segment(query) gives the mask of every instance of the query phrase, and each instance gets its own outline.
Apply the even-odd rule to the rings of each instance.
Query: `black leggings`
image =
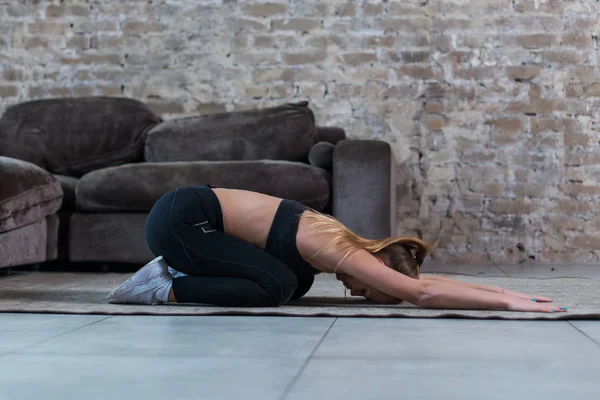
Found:
[[[188,275],[173,280],[174,295],[178,303],[198,303],[222,306],[278,306],[303,295],[309,290],[314,280],[314,271],[302,260],[298,260],[299,255],[295,246],[295,233],[298,225],[292,227],[294,248],[285,252],[294,256],[300,268],[291,268],[272,254],[224,232],[221,206],[216,196],[208,186],[178,188],[164,195],[151,210],[146,223],[146,239],[150,249],[157,256],[161,255],[171,267]],[[287,206],[294,204],[284,199],[278,214]],[[275,242],[280,235],[270,235],[269,242]],[[281,243],[268,243],[267,247],[281,247]]]

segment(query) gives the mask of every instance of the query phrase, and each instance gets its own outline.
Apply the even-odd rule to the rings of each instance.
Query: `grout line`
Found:
[[[113,317],[114,316],[110,315],[105,318],[86,324],[70,330],[42,340],[41,341],[22,346],[16,349],[0,354],[0,358],[9,355],[16,353],[29,347],[32,347],[41,344],[59,337],[63,336],[81,329],[95,324],[104,321]]]
[[[310,360],[314,355],[336,322],[337,322],[338,318],[336,317],[322,337],[306,359],[303,364],[300,368],[298,372],[287,386],[278,400],[284,400],[289,394],[297,381],[306,368]]]
[[[600,346],[600,343],[596,340],[580,329],[576,326],[569,320],[566,321],[572,326],[572,327],[585,336],[597,345]]]

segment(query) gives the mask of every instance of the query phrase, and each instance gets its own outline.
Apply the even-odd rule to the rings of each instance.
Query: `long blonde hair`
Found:
[[[311,210],[301,216],[308,220],[310,228],[321,233],[328,233],[330,238],[311,258],[315,257],[321,251],[335,247],[341,248],[345,253],[333,271],[334,273],[341,263],[355,252],[362,249],[381,259],[389,267],[412,278],[418,278],[420,273],[420,267],[426,256],[438,245],[430,246],[420,239],[415,237],[393,237],[385,239],[367,239],[357,234],[333,217]]]

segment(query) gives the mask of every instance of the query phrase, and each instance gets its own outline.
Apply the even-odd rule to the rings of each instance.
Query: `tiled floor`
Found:
[[[337,319],[333,318],[100,316],[0,314],[0,400],[41,399],[47,400],[92,399],[255,399],[437,399],[598,399],[600,395],[600,322],[459,320],[447,319]]]
[[[268,317],[185,317],[0,314],[0,400],[43,399],[48,400],[91,399],[196,400],[245,399],[276,400],[317,399],[372,400],[398,399],[571,400],[600,398],[600,321],[521,321],[430,319],[359,319]],[[529,266],[459,266],[447,272],[480,276],[574,276],[600,279],[595,267]],[[430,272],[440,272],[431,266]]]

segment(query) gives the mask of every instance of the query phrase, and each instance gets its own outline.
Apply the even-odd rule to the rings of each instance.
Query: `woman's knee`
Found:
[[[269,306],[278,306],[287,303],[295,293],[298,286],[298,280],[294,273],[290,269],[289,273],[280,274],[275,278],[273,279],[271,284],[263,286],[269,300]]]
[[[295,300],[300,298],[304,296],[310,289],[312,286],[314,282],[314,275],[309,276],[305,277],[298,279],[298,285],[296,290],[291,298],[291,300]]]

